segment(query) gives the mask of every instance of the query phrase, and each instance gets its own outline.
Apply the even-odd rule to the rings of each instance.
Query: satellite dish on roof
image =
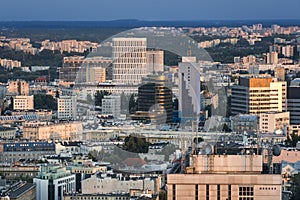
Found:
[[[275,156],[279,156],[281,153],[281,147],[278,145],[274,145],[273,148],[273,155]]]
[[[213,154],[213,146],[211,144],[204,142],[200,142],[202,143],[198,144],[198,148],[200,149],[199,153],[202,155],[209,155]]]
[[[275,129],[275,134],[278,135],[282,135],[283,134],[283,130],[279,129],[277,129],[276,131]]]

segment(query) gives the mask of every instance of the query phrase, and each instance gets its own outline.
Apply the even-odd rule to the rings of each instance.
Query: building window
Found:
[[[173,200],[176,200],[176,185],[174,183],[172,189]]]
[[[198,200],[198,185],[195,185],[195,200]]]
[[[231,200],[231,185],[228,185],[228,200]]]
[[[239,200],[254,200],[254,191],[253,186],[251,187],[239,187]]]
[[[206,200],[209,200],[209,185],[207,183],[206,188]]]
[[[220,191],[221,193],[220,189],[220,185],[217,185],[217,200],[220,200]]]

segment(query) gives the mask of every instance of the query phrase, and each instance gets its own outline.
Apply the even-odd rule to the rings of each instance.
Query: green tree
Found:
[[[150,143],[145,140],[147,139],[143,138],[139,138],[135,136],[130,135],[126,137],[124,141],[123,149],[130,152],[137,153],[147,153],[148,151],[149,145]]]
[[[137,111],[137,99],[135,98],[136,96],[137,95],[133,94],[130,96],[129,103],[129,113],[132,114]]]
[[[300,141],[300,136],[299,136],[295,133],[291,133],[293,134],[289,135],[286,141],[286,145],[292,147],[296,147],[298,141]]]
[[[53,96],[44,94],[35,94],[34,97],[34,108],[37,109],[48,109],[57,110],[57,103],[55,99],[54,100]]]
[[[89,152],[88,157],[88,158],[93,160],[94,162],[101,161],[104,159],[105,155],[105,153],[103,149],[101,151],[93,150]]]
[[[111,93],[105,90],[100,90],[102,91],[97,91],[95,95],[95,106],[102,106],[102,100],[104,97],[105,96],[110,95]]]
[[[292,179],[292,195],[290,199],[293,200],[299,200],[300,196],[300,175],[299,173],[295,175],[294,175]]]

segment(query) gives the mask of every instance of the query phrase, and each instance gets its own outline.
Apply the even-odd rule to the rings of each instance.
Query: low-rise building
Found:
[[[0,126],[0,138],[3,139],[14,139],[16,135],[16,129],[14,128],[2,126]]]
[[[82,126],[82,122],[76,121],[71,121],[69,122],[52,123],[48,122],[28,122],[24,123],[23,128],[23,138],[27,139],[36,140],[48,140],[52,139],[69,140],[73,140],[77,139],[81,136],[83,128]]]
[[[34,108],[34,96],[32,95],[30,96],[16,96],[13,100],[13,109],[16,110],[33,110]]]
[[[21,160],[26,160],[31,159],[36,160],[40,159],[45,155],[50,155],[55,154],[55,144],[52,142],[43,141],[45,142],[13,142],[3,143],[1,144],[0,153],[1,151],[0,158],[1,162],[8,163],[12,163]]]
[[[288,112],[271,112],[267,113],[261,113],[259,116],[259,131],[263,133],[270,133],[287,134],[290,123],[290,113]]]
[[[176,199],[180,200],[189,199],[233,199],[266,200],[281,200],[281,174],[263,174],[263,155],[256,155],[251,153],[242,155],[230,154],[215,154],[205,147],[205,153],[198,155],[191,155],[191,159],[190,166],[186,168],[186,174],[167,174],[168,199]]]
[[[131,189],[135,189],[145,191],[147,191],[145,190],[152,191],[155,195],[158,191],[158,187],[160,186],[158,177],[147,177],[149,178],[141,177],[122,177],[121,175],[113,174],[104,174],[98,173],[82,181],[82,194],[109,194],[115,192],[120,192],[129,193]]]

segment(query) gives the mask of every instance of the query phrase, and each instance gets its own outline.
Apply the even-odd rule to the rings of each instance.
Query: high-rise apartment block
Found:
[[[267,52],[266,59],[266,63],[269,64],[278,64],[278,52],[269,52],[268,54]]]
[[[21,80],[15,80],[17,81],[13,81],[9,82],[7,89],[7,95],[29,95],[29,83],[25,82],[27,81]]]
[[[113,38],[113,81],[118,84],[133,85],[137,85],[141,83],[143,77],[145,77],[149,72],[146,66],[146,62],[147,58],[146,54],[147,40],[146,38]]]
[[[282,54],[286,57],[293,57],[294,55],[294,47],[290,45],[286,45],[288,46],[283,46],[282,49]]]
[[[283,112],[287,110],[286,106],[287,83],[283,81],[277,81],[277,79],[269,77],[239,77],[239,84],[232,87],[231,110],[233,116],[240,113],[245,114],[257,114],[271,112]]]
[[[164,70],[164,52],[161,50],[147,50],[146,54],[147,68],[150,74],[153,73],[163,72]]]

